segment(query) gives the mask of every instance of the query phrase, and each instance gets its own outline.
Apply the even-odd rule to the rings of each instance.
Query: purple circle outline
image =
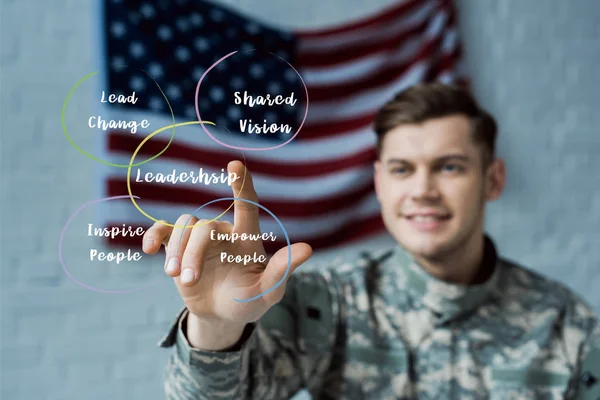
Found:
[[[123,290],[111,290],[94,287],[81,282],[71,275],[64,262],[62,253],[62,249],[64,236],[69,225],[76,215],[84,208],[95,203],[119,199],[130,199],[130,195],[122,195],[120,196],[108,197],[90,201],[81,206],[70,216],[62,230],[59,240],[58,247],[58,253],[60,262],[63,270],[69,278],[77,284],[87,289],[103,293],[116,294],[123,294],[141,290],[157,282],[160,277],[158,277],[146,285],[138,288]],[[138,195],[132,197],[139,199]]]
[[[246,148],[227,144],[220,141],[211,134],[205,126],[200,115],[198,104],[198,96],[200,87],[203,80],[211,69],[215,68],[220,63],[239,51],[233,51],[215,62],[215,63],[204,72],[197,84],[195,95],[195,106],[197,117],[202,128],[209,137],[214,141],[225,147],[239,150],[256,151],[263,151],[276,149],[282,147],[292,141],[300,132],[306,120],[308,111],[309,99],[307,87],[301,76],[295,68],[286,60],[270,52],[269,53],[287,63],[296,73],[299,77],[304,87],[306,96],[306,107],[303,119],[297,131],[290,139],[283,143],[275,146],[264,148]]]

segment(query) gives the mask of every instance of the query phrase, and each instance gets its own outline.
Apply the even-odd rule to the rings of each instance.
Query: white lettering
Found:
[[[90,260],[93,261],[96,259],[96,261],[106,261],[110,262],[114,261],[118,264],[124,261],[139,261],[143,256],[138,252],[134,252],[132,255],[132,250],[128,249],[127,253],[123,252],[100,252],[96,249],[90,249]]]
[[[252,120],[247,120],[243,119],[245,120],[240,120],[240,129],[242,133],[245,133],[247,128],[249,134],[257,134],[276,133],[280,131],[283,133],[289,134],[293,129],[287,124],[282,124],[278,125],[274,123],[267,125],[266,118],[262,125],[257,123],[252,124]]]
[[[243,100],[240,96],[240,92],[234,92],[235,104],[243,104],[253,108],[255,105],[264,106],[269,106],[286,104],[294,107],[298,99],[294,99],[294,91],[289,96],[285,97],[278,95],[273,99],[269,93],[265,96],[255,96],[249,95],[247,91],[244,91]]]
[[[226,252],[221,252],[220,257],[220,261],[223,262],[225,261],[229,263],[243,263],[244,266],[250,263],[262,263],[266,262],[266,256],[262,255],[258,255],[255,251],[252,256],[247,254],[245,255],[230,255]]]
[[[218,240],[219,242],[226,241],[233,243],[237,240],[243,240],[258,241],[260,240],[265,241],[269,240],[274,242],[276,240],[276,236],[271,232],[266,232],[258,234],[236,233],[238,232],[226,233],[221,233],[211,230],[211,240]]]
[[[148,128],[149,124],[148,120],[145,119],[139,122],[133,120],[129,121],[119,120],[110,120],[106,121],[100,116],[91,116],[88,121],[88,126],[91,128],[96,128],[105,131],[109,129],[117,129],[128,130],[134,135],[137,131],[138,127]]]
[[[101,99],[101,103],[126,103],[135,104],[138,100],[135,94],[135,90],[130,96],[125,97],[124,95],[120,94],[117,96],[114,94],[110,94],[108,97],[108,101],[105,100],[105,93],[106,92],[102,91]]]
[[[88,236],[109,237],[113,239],[118,236],[127,237],[131,237],[140,236],[145,233],[143,227],[139,227],[134,230],[133,231],[132,226],[128,225],[122,224],[122,227],[116,227],[118,226],[99,228],[93,227],[93,224],[89,223],[88,226]]]
[[[200,183],[206,185],[223,183],[227,183],[230,187],[233,182],[241,178],[235,172],[228,173],[223,169],[221,169],[221,174],[204,172],[203,168],[199,168],[197,173],[193,171],[177,173],[177,169],[173,169],[171,173],[167,174],[149,172],[145,173],[143,179],[141,179],[141,170],[138,168],[136,175],[136,182],[151,182],[176,184],[182,182],[186,182],[190,181],[194,184]]]

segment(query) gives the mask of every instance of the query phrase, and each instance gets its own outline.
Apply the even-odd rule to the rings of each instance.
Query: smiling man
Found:
[[[485,201],[497,200],[504,186],[505,172],[502,158],[493,159],[497,126],[491,116],[479,109],[472,99],[464,93],[441,86],[415,87],[381,109],[377,119],[376,129],[379,139],[378,143],[379,159],[375,164],[375,184],[386,227],[402,247],[410,253],[427,272],[441,279],[462,283],[479,283],[491,270],[479,267],[484,247],[483,223]]]
[[[505,183],[504,162],[495,156],[496,123],[465,90],[441,84],[424,84],[407,89],[388,102],[377,115],[374,126],[378,139],[378,158],[374,167],[375,186],[386,227],[399,244],[387,252],[361,254],[353,263],[294,273],[283,286],[251,303],[235,303],[231,297],[248,298],[270,288],[281,278],[287,266],[287,249],[281,249],[265,264],[246,265],[222,264],[215,255],[222,251],[233,253],[264,252],[261,241],[244,244],[209,241],[211,232],[259,233],[257,208],[245,202],[235,202],[235,223],[198,221],[192,229],[170,229],[158,223],[146,233],[147,253],[157,252],[161,242],[167,246],[166,273],[174,278],[185,305],[161,346],[174,346],[165,378],[166,395],[171,399],[287,399],[306,387],[314,399],[597,399],[600,395],[600,322],[586,304],[564,286],[500,256],[491,238],[484,231],[485,203],[499,198]],[[292,270],[311,257],[310,245],[298,242],[292,246]],[[234,196],[258,201],[249,174],[243,191],[240,182],[233,183]],[[244,166],[234,161],[227,168],[241,176]],[[183,225],[189,216],[182,216],[176,224]]]

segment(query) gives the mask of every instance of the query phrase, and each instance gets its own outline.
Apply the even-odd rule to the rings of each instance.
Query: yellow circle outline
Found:
[[[162,220],[158,220],[147,213],[137,204],[132,193],[130,182],[131,169],[133,165],[133,162],[138,152],[147,141],[157,134],[168,129],[182,126],[205,123],[206,124],[217,125],[209,121],[190,121],[188,122],[178,123],[160,128],[144,138],[140,144],[133,153],[127,169],[127,186],[128,194],[135,208],[143,215],[153,221],[169,227],[183,229],[192,228],[197,224],[184,226],[170,224]],[[218,216],[202,225],[215,221],[228,212],[235,203],[234,200],[229,207]],[[240,192],[243,190],[247,169],[245,165],[246,161],[245,156],[241,155],[244,157],[244,175]]]

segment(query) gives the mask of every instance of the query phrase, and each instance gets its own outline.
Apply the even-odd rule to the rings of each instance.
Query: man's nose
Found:
[[[411,194],[414,199],[427,198],[435,198],[439,197],[439,192],[436,179],[429,171],[419,171],[413,176],[413,180],[411,190]]]

